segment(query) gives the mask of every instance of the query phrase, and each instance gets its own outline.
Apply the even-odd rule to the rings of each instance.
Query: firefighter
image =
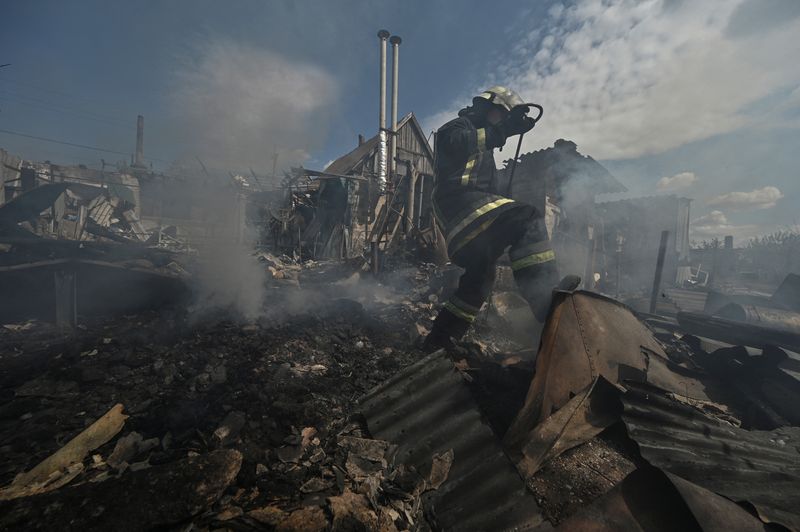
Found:
[[[549,241],[543,217],[533,206],[500,195],[497,189],[494,149],[503,147],[509,137],[523,134],[533,128],[535,120],[527,115],[530,107],[512,90],[497,85],[474,97],[472,106],[461,110],[456,118],[438,129],[435,142],[435,189],[433,195],[434,214],[444,235],[450,260],[466,271],[461,275],[456,293],[443,305],[422,347],[427,352],[452,347],[452,339],[460,339],[468,330],[491,291],[494,282],[497,259],[508,249],[515,282],[538,320],[543,323],[550,305],[552,288],[556,286],[558,278],[555,256]]]

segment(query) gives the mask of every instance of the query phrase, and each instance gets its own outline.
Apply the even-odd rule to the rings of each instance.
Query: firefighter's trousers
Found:
[[[492,291],[497,262],[507,248],[515,281],[521,294],[527,301],[538,321],[543,322],[550,306],[552,290],[558,283],[558,273],[554,254],[549,241],[543,217],[530,205],[482,193],[483,200],[473,200],[471,204],[480,215],[466,214],[473,217],[466,225],[459,221],[464,215],[447,218],[442,213],[448,211],[437,204],[437,218],[444,229],[451,261],[466,270],[459,279],[458,289],[440,311],[425,345],[429,348],[447,345],[450,338],[460,339],[467,331]]]

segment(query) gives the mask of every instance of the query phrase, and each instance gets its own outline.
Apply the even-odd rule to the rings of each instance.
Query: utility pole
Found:
[[[144,124],[142,115],[138,115],[137,120],[137,127],[136,150],[134,162],[134,167],[145,167],[144,161],[143,148],[143,134]]]
[[[649,313],[654,315],[656,312],[657,302],[661,284],[663,269],[669,233],[668,229],[661,232],[661,235],[655,273],[650,302]]]

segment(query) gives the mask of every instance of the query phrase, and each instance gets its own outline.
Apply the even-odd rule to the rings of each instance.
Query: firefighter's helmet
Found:
[[[493,86],[474,98],[473,97],[473,102],[477,102],[479,100],[484,100],[496,105],[497,105],[510,112],[514,108],[520,106],[530,106],[531,104],[524,102],[520,96],[514,91],[508,88],[500,86]]]

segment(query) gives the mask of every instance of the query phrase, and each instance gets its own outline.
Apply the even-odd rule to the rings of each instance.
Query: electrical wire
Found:
[[[37,91],[67,98],[76,102],[80,101],[92,105],[96,105],[96,100],[83,95],[72,94],[62,91],[56,90],[51,87],[43,87],[39,85],[8,78],[0,77],[0,83],[10,83],[16,85],[33,89]],[[116,108],[117,111],[124,112],[122,108]]]
[[[132,127],[132,123],[129,123],[117,118],[110,117],[76,108],[62,106],[43,100],[13,93],[0,89],[0,99],[6,99],[16,105],[23,105],[39,109],[60,112],[71,113],[76,115],[81,118],[118,127],[127,128]]]
[[[0,129],[0,133],[4,133],[9,135],[22,137],[31,139],[74,147],[125,156],[129,156],[131,152],[123,152],[87,145],[52,139],[4,129]],[[146,157],[147,160],[169,163],[169,161],[151,157]]]

